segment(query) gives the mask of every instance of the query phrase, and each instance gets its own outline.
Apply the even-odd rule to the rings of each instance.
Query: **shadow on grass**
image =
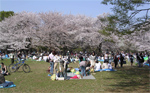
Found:
[[[150,91],[150,81],[149,83],[150,79],[150,69],[149,71],[148,67],[144,67],[138,68],[140,67],[132,67],[128,66],[121,68],[117,68],[117,72],[111,75],[113,75],[113,76],[108,78],[104,78],[110,80],[115,80],[115,83],[114,84],[106,85],[107,86],[111,86],[111,88],[107,89],[112,92],[113,91],[136,91],[134,90],[142,91],[146,91],[146,92]],[[118,90],[114,90],[114,88],[116,89]]]
[[[18,71],[14,72],[11,72],[11,74],[18,73],[26,73],[23,71]],[[27,73],[32,73],[34,71],[31,71]]]

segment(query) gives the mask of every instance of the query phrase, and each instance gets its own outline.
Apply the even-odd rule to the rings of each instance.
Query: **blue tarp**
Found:
[[[144,63],[146,64],[142,64],[145,66],[149,66],[149,63]]]
[[[6,53],[6,55],[3,55],[2,58],[5,59],[9,59],[9,57]]]
[[[9,81],[5,81],[5,83],[0,84],[0,88],[9,88],[16,87],[16,86],[13,82]]]
[[[99,71],[117,71],[113,69],[98,69],[100,70],[95,70],[96,72]],[[73,68],[77,71],[79,71],[79,68]]]
[[[5,58],[9,58],[7,54],[6,53]]]
[[[97,60],[100,61],[104,62],[104,60],[99,60],[101,59]]]
[[[113,69],[98,69],[100,70],[95,70],[95,72],[102,71],[117,71]]]
[[[77,71],[79,71],[79,68],[73,68]]]

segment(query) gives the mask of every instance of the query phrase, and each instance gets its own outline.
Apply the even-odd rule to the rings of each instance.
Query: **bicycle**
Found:
[[[19,70],[20,67],[22,66],[22,68],[25,73],[29,73],[30,72],[30,66],[28,64],[26,64],[24,59],[21,59],[22,60],[16,63],[14,63],[9,65],[9,70],[10,72],[16,72],[17,70]],[[22,65],[23,65],[23,66]]]

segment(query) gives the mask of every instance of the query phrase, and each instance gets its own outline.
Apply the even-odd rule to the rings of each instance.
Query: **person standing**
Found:
[[[115,69],[117,67],[118,63],[118,58],[116,54],[114,57]]]
[[[131,66],[133,66],[133,62],[134,58],[132,53],[130,53],[129,58],[130,58]]]
[[[148,57],[147,63],[149,63],[149,70],[150,68],[150,57]]]
[[[9,56],[11,60],[11,64],[15,63],[14,62],[14,53],[12,51]]]
[[[104,63],[108,63],[109,61],[109,52],[107,51],[104,56]]]
[[[4,53],[1,53],[0,56],[1,56],[1,60],[3,60]]]
[[[21,61],[22,55],[20,51],[19,51],[17,55],[19,63]]]
[[[144,57],[141,51],[140,56],[140,63],[143,64],[144,62]],[[142,64],[142,66],[143,66],[143,65]]]
[[[59,64],[60,76],[60,77],[64,77],[64,73],[63,75],[64,69],[64,62],[62,58],[62,56],[59,58],[61,58]]]
[[[122,68],[123,66],[123,64],[124,58],[122,54],[120,54],[120,64]]]
[[[64,76],[64,80],[68,80],[67,75],[67,70],[69,62],[68,62],[67,58],[63,58],[64,62],[64,73],[63,71]]]
[[[139,65],[140,68],[141,66],[141,62],[140,58],[139,53],[136,53],[136,58],[137,62]]]
[[[91,66],[92,67],[90,68],[94,70],[95,62],[96,58],[95,53],[94,51],[91,56],[89,58]]]
[[[71,63],[71,57],[70,56],[72,55],[68,54],[67,57],[68,62]]]
[[[56,68],[57,70],[57,66],[60,61],[60,59],[59,54],[55,54],[57,53],[55,52],[53,60],[54,64],[54,73],[55,75],[57,73]]]
[[[83,61],[83,57],[81,55],[80,60],[82,62],[79,63],[81,71],[81,75],[84,76],[86,76],[86,61]]]
[[[53,74],[54,63],[53,59],[54,61],[54,57],[55,51],[52,51],[50,55],[49,54],[50,66],[50,74]]]

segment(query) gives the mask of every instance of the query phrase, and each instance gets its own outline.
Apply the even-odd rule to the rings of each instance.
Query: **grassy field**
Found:
[[[41,93],[50,93],[59,92],[68,93],[72,92],[74,93],[79,92],[83,93],[84,92],[142,92],[150,92],[150,69],[149,71],[148,67],[144,67],[140,68],[135,66],[133,67],[131,67],[129,63],[125,64],[123,68],[118,67],[116,72],[96,72],[96,74],[94,75],[96,79],[94,80],[81,80],[83,79],[77,80],[58,81],[54,81],[50,80],[50,77],[46,76],[49,74],[45,71],[48,69],[49,63],[43,62],[38,62],[29,60],[25,62],[30,65],[31,69],[31,72],[29,73],[24,73],[21,68],[19,71],[18,71],[14,73],[11,73],[11,75],[5,77],[6,80],[13,81],[16,86],[17,87],[12,88],[0,89],[0,93],[24,93],[22,92],[29,93],[33,93],[37,92]],[[10,64],[10,60],[6,59],[2,61],[8,66]],[[77,64],[73,64],[73,63],[69,65],[77,68]]]

